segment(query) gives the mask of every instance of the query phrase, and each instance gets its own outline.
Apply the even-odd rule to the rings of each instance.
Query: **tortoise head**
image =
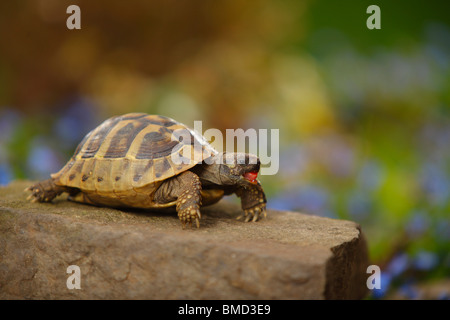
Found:
[[[260,160],[256,155],[244,153],[232,153],[224,152],[222,156],[222,161],[220,165],[220,179],[223,185],[234,185],[238,184],[240,185],[253,184],[257,184],[257,176],[260,169]]]

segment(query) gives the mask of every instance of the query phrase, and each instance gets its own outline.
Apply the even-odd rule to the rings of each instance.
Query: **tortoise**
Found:
[[[69,194],[68,200],[99,206],[123,208],[136,208],[164,211],[168,208],[175,209],[184,229],[187,223],[191,226],[194,221],[199,228],[200,207],[216,203],[225,195],[235,194],[240,197],[243,214],[239,217],[245,221],[256,221],[266,216],[266,198],[262,187],[257,178],[261,163],[256,155],[243,153],[217,152],[202,136],[185,125],[165,116],[136,113],[131,113],[113,117],[105,121],[86,135],[76,149],[73,156],[59,172],[51,174],[51,178],[35,184],[24,190],[33,192],[27,199],[36,202],[50,202],[57,196],[65,192]]]

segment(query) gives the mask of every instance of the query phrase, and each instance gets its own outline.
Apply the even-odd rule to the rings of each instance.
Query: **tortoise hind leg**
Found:
[[[24,191],[32,191],[32,194],[26,200],[32,200],[32,202],[50,202],[56,197],[64,192],[68,192],[72,195],[76,194],[79,190],[75,188],[72,188],[64,186],[60,186],[55,184],[54,179],[51,178],[37,183],[25,189]]]

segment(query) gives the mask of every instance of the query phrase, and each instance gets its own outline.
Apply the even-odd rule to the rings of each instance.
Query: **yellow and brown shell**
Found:
[[[93,194],[109,198],[113,195],[117,198],[134,197],[136,193],[145,188],[146,197],[159,186],[162,181],[179,174],[202,162],[209,155],[213,155],[218,152],[212,147],[199,135],[184,125],[168,117],[138,113],[132,113],[110,118],[86,135],[77,148],[73,156],[69,161],[58,173],[52,174],[56,184],[71,187],[78,188],[87,194]],[[188,133],[191,139],[174,139],[174,132]],[[183,159],[183,161],[176,161],[172,159]]]

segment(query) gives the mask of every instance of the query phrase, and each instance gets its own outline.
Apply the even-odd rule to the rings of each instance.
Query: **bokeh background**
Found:
[[[450,5],[444,1],[404,1],[260,0],[248,1],[226,0],[204,1],[196,0],[134,1],[23,0],[0,2],[0,186],[16,179],[43,179],[63,166],[85,134],[108,117],[129,112],[141,112],[166,115],[191,126],[194,120],[203,120],[203,128],[280,129],[280,169],[277,175],[259,177],[267,193],[269,207],[359,222],[368,240],[371,260],[382,268],[382,289],[372,291],[370,298],[449,299],[450,286]],[[81,30],[68,30],[66,8],[73,3],[81,7]],[[371,3],[381,7],[381,30],[368,30],[366,9]]]

